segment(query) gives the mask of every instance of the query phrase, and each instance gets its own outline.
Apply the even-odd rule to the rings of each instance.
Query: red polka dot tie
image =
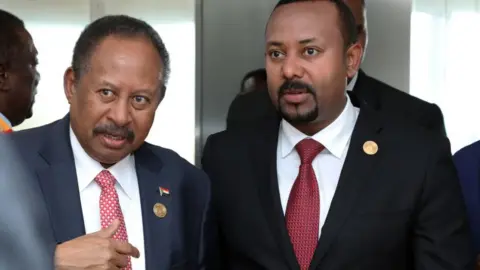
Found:
[[[121,209],[117,192],[115,188],[116,179],[108,170],[104,170],[96,176],[95,180],[101,188],[100,203],[100,210],[101,224],[102,228],[106,228],[111,225],[114,220],[117,219],[121,222],[120,226],[113,238],[120,241],[128,241],[128,238],[123,214]],[[128,261],[128,266],[123,270],[131,270],[131,260],[129,256]]]
[[[323,145],[312,139],[304,139],[295,146],[301,160],[301,164],[299,169],[299,173],[297,177],[290,193],[286,211],[286,219],[287,227],[291,242],[298,262],[302,270],[307,270],[313,257],[318,242],[319,228],[320,206],[319,190],[317,180],[312,166],[312,162],[317,155],[324,149]]]

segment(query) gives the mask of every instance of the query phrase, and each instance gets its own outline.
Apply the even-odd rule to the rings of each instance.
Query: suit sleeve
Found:
[[[441,109],[435,104],[431,104],[425,111],[424,116],[424,121],[426,121],[425,125],[427,126],[429,130],[431,130],[437,134],[442,134],[440,135],[446,136],[446,130],[445,126],[444,119]]]
[[[224,255],[222,254],[223,246],[222,234],[221,233],[215,206],[215,193],[216,185],[214,184],[217,179],[215,179],[214,166],[215,162],[213,153],[214,149],[212,141],[212,137],[209,137],[205,145],[203,152],[202,161],[201,161],[203,170],[205,171],[211,180],[212,184],[211,200],[207,220],[207,224],[208,232],[205,233],[208,237],[205,242],[204,267],[205,270],[219,270],[226,269],[224,262]]]
[[[415,269],[458,270],[474,269],[474,255],[470,230],[467,219],[465,205],[450,150],[450,145],[447,138],[439,138],[431,143],[431,152],[428,160],[429,164],[426,173],[421,196],[417,206],[417,213],[414,226],[414,247]]]

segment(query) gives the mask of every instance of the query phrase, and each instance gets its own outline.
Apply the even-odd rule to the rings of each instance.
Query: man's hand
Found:
[[[112,270],[120,269],[128,265],[128,256],[139,257],[139,250],[127,242],[120,242],[111,238],[116,233],[121,223],[116,219],[109,227],[94,233],[79,237],[70,241],[61,244],[56,247],[55,256],[55,260],[56,270],[87,269],[107,269]]]

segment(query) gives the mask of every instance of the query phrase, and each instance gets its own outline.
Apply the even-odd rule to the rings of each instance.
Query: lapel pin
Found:
[[[161,187],[159,187],[159,190],[160,196],[169,196],[170,194],[170,193],[169,189]]]
[[[160,203],[156,203],[153,208],[153,211],[156,216],[160,218],[164,218],[167,214],[167,209],[165,205]]]
[[[363,144],[363,148],[364,152],[368,155],[375,155],[378,151],[378,145],[373,141],[367,141]]]

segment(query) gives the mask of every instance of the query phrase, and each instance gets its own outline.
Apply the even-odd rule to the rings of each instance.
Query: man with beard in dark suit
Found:
[[[406,119],[412,123],[441,134],[446,134],[442,112],[438,106],[424,101],[399,90],[367,75],[361,68],[356,74],[352,75],[346,88],[348,91],[352,91],[369,104],[369,106],[376,110],[380,110],[401,119]],[[270,119],[275,118],[277,114],[275,109],[271,102],[267,91],[256,91],[245,95],[237,96],[230,106],[227,118],[227,129],[235,129],[249,127],[261,127],[264,121]],[[354,16],[358,35],[358,41],[363,49],[362,61],[364,57],[368,42],[368,32],[366,14],[366,6],[364,0],[344,0],[351,10]]]
[[[217,241],[207,253],[207,269],[238,270],[285,270],[289,269],[360,270],[384,269],[393,270],[421,270],[425,269],[460,270],[473,269],[474,257],[464,202],[450,152],[450,145],[446,137],[375,110],[354,93],[346,93],[346,78],[355,74],[361,61],[362,48],[357,41],[354,19],[350,10],[342,0],[318,1],[303,1],[281,0],[272,13],[267,25],[265,35],[266,44],[265,63],[271,102],[278,112],[279,117],[265,122],[261,129],[227,130],[209,137],[205,146],[202,164],[212,183],[213,224],[217,227]]]

